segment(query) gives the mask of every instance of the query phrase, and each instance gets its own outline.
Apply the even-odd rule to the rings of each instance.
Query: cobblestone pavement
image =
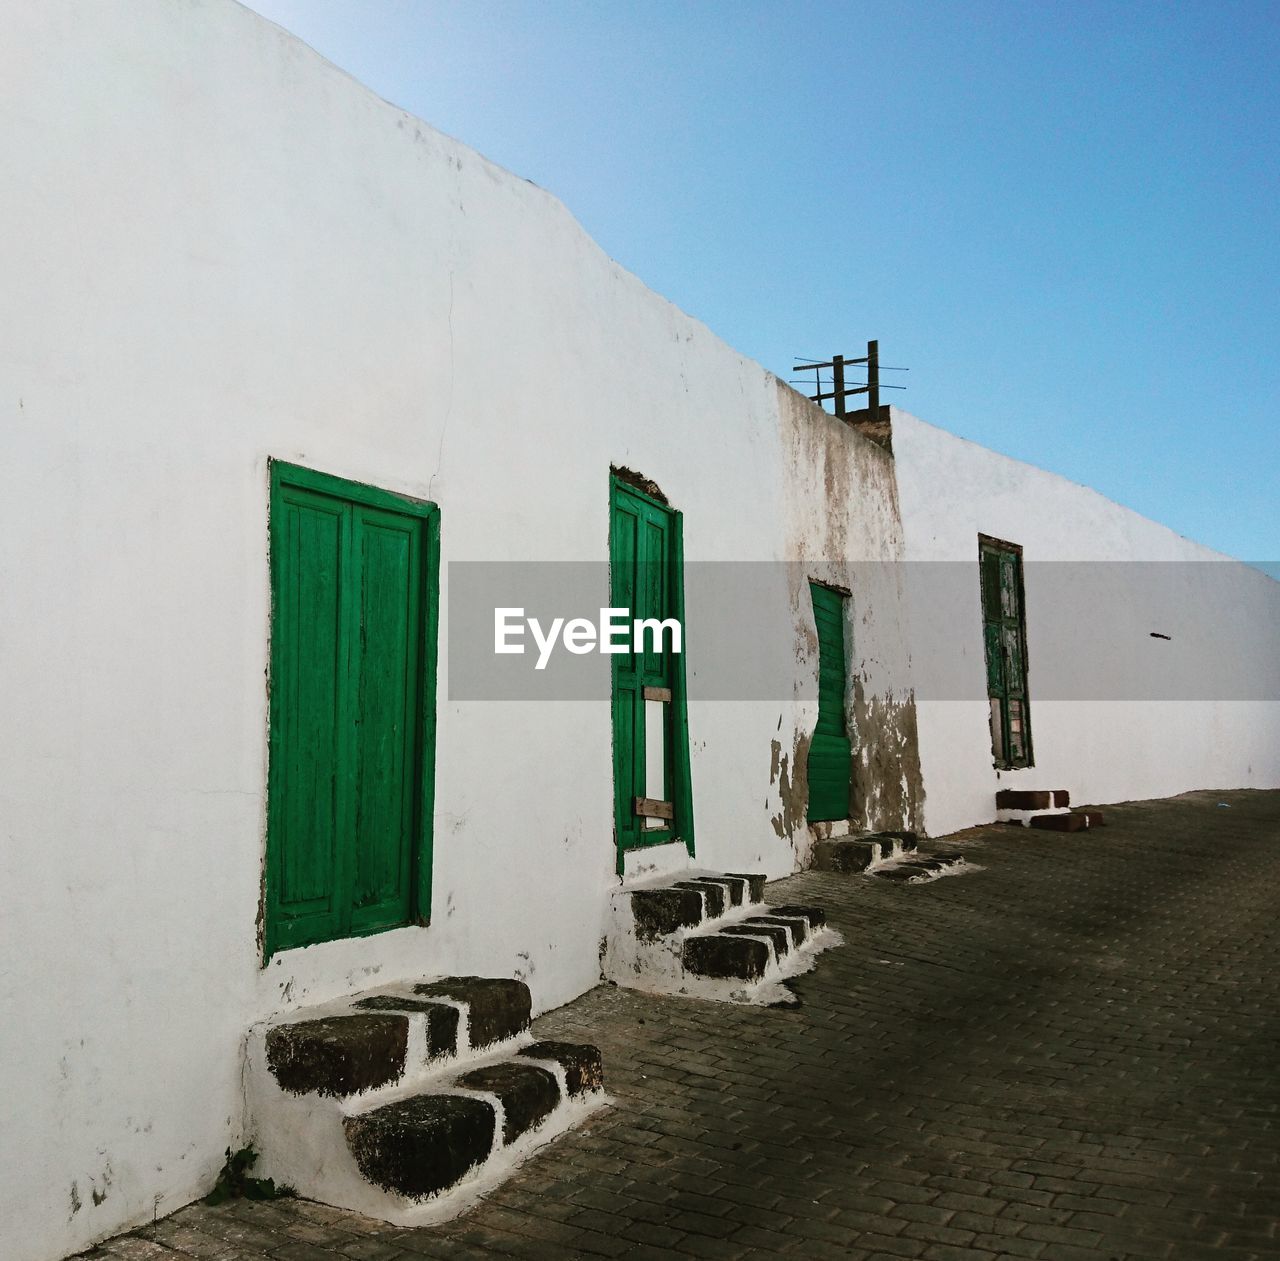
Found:
[[[919,886],[866,877],[807,873],[770,887],[772,900],[819,902],[847,941],[796,982],[798,1009],[737,1008],[602,988],[536,1022],[537,1034],[600,1044],[615,1106],[529,1160],[512,1180],[467,1215],[441,1227],[407,1231],[302,1201],[193,1207],[89,1255],[153,1260],[410,1261],[418,1257],[743,1257],[1093,1260],[1097,1258],[1280,1258],[1280,921],[1280,792],[1228,792],[1107,808],[1108,828],[1076,836],[989,827],[954,837],[976,869]]]

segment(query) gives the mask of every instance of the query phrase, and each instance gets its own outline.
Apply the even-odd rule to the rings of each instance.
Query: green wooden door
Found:
[[[438,516],[433,506],[277,462],[273,464],[271,514],[272,634],[270,748],[265,935],[266,952],[422,922],[429,914],[431,785],[432,776]]]
[[[1026,666],[1026,641],[1021,550],[1014,545],[980,537],[980,574],[985,656],[993,753],[997,766],[1004,768],[1026,767],[1032,765],[1032,751]]]
[[[851,801],[851,742],[848,735],[846,709],[847,679],[845,644],[845,598],[839,591],[811,582],[810,587],[819,647],[819,696],[818,715],[808,757],[808,821],[814,822],[849,818]]]
[[[693,825],[683,651],[675,653],[668,634],[659,649],[649,635],[642,650],[612,654],[612,710],[614,761],[615,828],[619,871],[626,849],[680,839],[693,851]],[[610,607],[630,610],[630,618],[675,619],[684,625],[681,514],[612,476],[610,528]],[[669,817],[644,814],[644,809],[669,807]],[[661,732],[650,727],[656,717]]]

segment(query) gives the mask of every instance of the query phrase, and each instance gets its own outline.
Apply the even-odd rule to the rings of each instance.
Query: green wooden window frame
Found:
[[[1020,545],[979,534],[979,571],[990,728],[994,763],[998,769],[1019,769],[1034,766],[1029,694],[1025,591],[1023,577],[1023,550]]]
[[[263,889],[263,965],[277,952],[322,941],[364,936],[412,924],[425,925],[430,922],[436,725],[439,594],[440,514],[436,504],[279,460],[270,461],[270,526],[271,627],[269,693],[269,754],[266,849]],[[354,905],[306,920],[290,918],[282,909],[282,830],[286,799],[282,756],[284,720],[277,684],[286,677],[284,659],[286,631],[281,618],[281,597],[286,561],[281,535],[288,497],[316,496],[315,504],[332,503],[334,516],[359,512],[366,527],[376,532],[381,525],[412,519],[422,524],[411,536],[418,541],[410,634],[404,641],[415,665],[412,711],[414,763],[405,774],[406,791],[411,792],[413,816],[410,843],[407,914],[397,914],[394,922],[381,922],[376,914],[365,915]],[[349,628],[344,635],[333,630],[336,645],[346,640],[350,654],[353,624],[364,645],[365,615],[349,606],[361,603],[364,594],[350,583],[346,574],[334,578],[339,623]],[[341,716],[335,719],[335,748],[355,739],[340,728]],[[363,693],[339,713],[359,714]],[[339,555],[354,545],[350,532],[338,543]],[[342,648],[335,648],[335,672],[344,671]],[[358,854],[334,862],[359,864]],[[342,819],[334,819],[335,845]],[[351,765],[335,754],[336,765]]]
[[[610,473],[610,605],[620,606],[619,570],[615,562],[618,547],[617,512],[620,499],[632,498],[671,523],[671,589],[669,595],[670,616],[677,618],[682,628],[682,652],[671,656],[671,744],[669,764],[673,818],[669,827],[644,830],[628,827],[633,801],[625,786],[621,767],[630,759],[643,756],[625,722],[619,703],[619,677],[625,666],[623,653],[611,656],[611,724],[613,737],[616,865],[619,875],[624,871],[626,851],[682,840],[691,856],[695,853],[695,834],[690,762],[686,661],[688,642],[684,593],[683,514],[627,480]]]

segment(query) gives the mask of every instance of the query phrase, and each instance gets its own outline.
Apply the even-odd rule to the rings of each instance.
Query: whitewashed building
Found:
[[[383,101],[272,24],[228,0],[5,3],[0,58],[0,140],[9,177],[0,226],[0,514],[0,730],[0,1253],[12,1261],[49,1261],[203,1195],[231,1149],[259,1137],[244,1081],[253,1028],[369,989],[446,976],[516,978],[538,1012],[597,985],[619,883],[692,869],[783,876],[808,863],[816,836],[894,829],[936,834],[995,818],[997,790],[1063,788],[1093,804],[1208,787],[1280,786],[1279,587],[1064,479],[982,450],[897,411],[856,424],[832,418],[609,261],[555,198]],[[550,616],[563,596],[565,617],[616,607],[682,624],[684,651],[610,655],[557,648],[549,668],[493,650],[495,604]],[[983,628],[1022,655],[993,692]],[[983,607],[980,546],[994,577],[1018,607]]]

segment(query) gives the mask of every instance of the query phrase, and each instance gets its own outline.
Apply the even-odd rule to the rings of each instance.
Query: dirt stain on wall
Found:
[[[776,784],[781,804],[781,810],[772,817],[770,821],[777,836],[786,840],[805,824],[808,795],[807,771],[808,751],[811,737],[807,734],[799,734],[790,753],[783,753],[781,741],[775,739],[771,743],[771,786]]]
[[[853,701],[854,746],[853,753],[853,825],[860,830],[921,830],[923,818],[924,789],[919,754],[916,707],[913,691],[901,696],[881,694],[866,695],[862,680],[855,678]]]

